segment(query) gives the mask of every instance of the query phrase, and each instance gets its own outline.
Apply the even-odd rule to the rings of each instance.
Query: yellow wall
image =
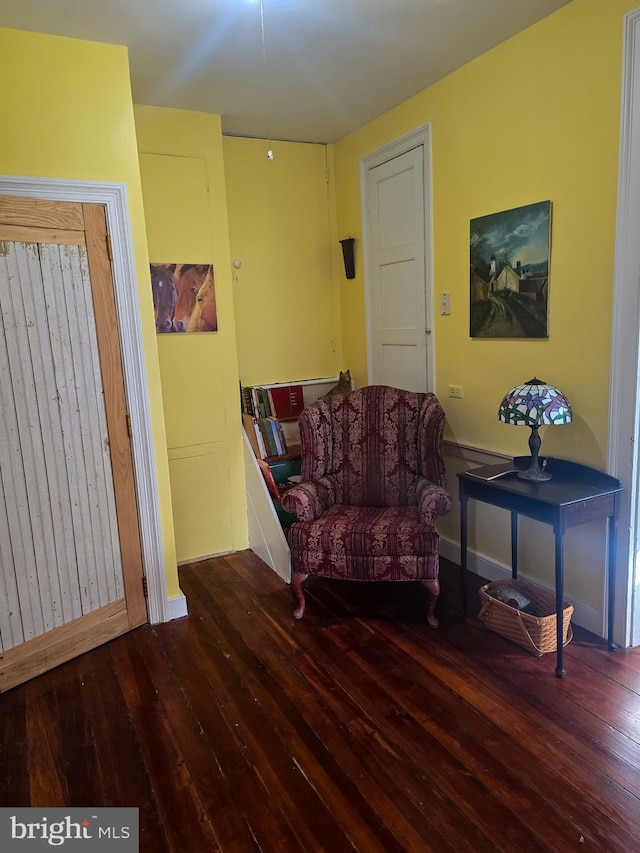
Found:
[[[637,0],[577,0],[335,144],[337,230],[361,237],[359,159],[422,124],[430,123],[432,136],[434,293],[452,292],[452,315],[435,317],[436,391],[447,412],[447,439],[512,455],[528,453],[526,432],[497,422],[497,407],[506,390],[535,375],[559,386],[573,403],[574,424],[542,430],[543,452],[602,468],[606,466],[613,264],[617,181],[623,14],[637,7]],[[549,340],[491,340],[469,338],[469,221],[474,217],[547,199],[553,203]],[[362,275],[340,287],[344,361],[366,374],[364,296]],[[601,601],[601,534],[582,531],[570,548],[590,540],[584,554],[574,554],[569,575],[571,592],[596,605]],[[528,573],[548,580],[548,549],[523,548],[529,560]],[[503,547],[490,535],[497,522],[495,512],[489,521],[479,521],[479,548],[497,556]],[[450,382],[464,386],[464,399],[454,400],[447,397]],[[440,527],[456,540],[455,515]]]
[[[156,341],[160,360],[176,542],[177,560],[181,562],[247,547],[246,500],[242,454],[236,343],[220,122],[219,116],[136,105],[135,112],[150,258],[152,262],[213,263],[218,313],[218,332],[157,335]],[[145,282],[150,291],[148,267]]]
[[[3,131],[0,135],[0,170],[5,174],[54,178],[121,182],[127,186],[142,322],[142,333],[159,492],[164,555],[169,595],[177,594],[176,563],[161,392],[151,297],[148,285],[148,261],[127,53],[125,48],[0,28],[0,78],[2,82],[2,113]]]
[[[250,385],[336,375],[340,367],[338,294],[332,283],[332,270],[339,247],[331,221],[331,201],[326,146],[273,141],[274,160],[267,160],[267,141],[226,136],[223,141],[232,258],[241,261],[242,267],[234,272],[234,297],[236,316],[239,372],[243,384]]]
[[[526,434],[496,421],[497,406],[506,389],[535,374],[562,387],[574,405],[574,424],[543,431],[543,451],[603,468],[606,462],[610,341],[623,15],[637,6],[637,0],[575,0],[567,6],[329,148],[274,142],[274,161],[267,161],[265,142],[221,137],[219,117],[142,107],[136,112],[152,256],[170,260],[185,253],[210,252],[216,269],[220,324],[217,335],[155,337],[152,314],[145,227],[125,48],[0,29],[0,75],[5,80],[0,161],[5,174],[120,181],[128,186],[160,497],[169,596],[178,594],[171,491],[174,496],[179,560],[246,546],[246,519],[237,390],[238,375],[248,384],[333,374],[350,366],[356,386],[367,383],[361,241],[359,159],[428,121],[432,133],[434,290],[452,292],[452,315],[435,317],[436,390],[447,411],[447,438],[464,444],[514,454],[526,452]],[[470,218],[548,198],[553,202],[549,340],[470,340],[468,332],[468,243]],[[568,586],[573,595],[599,606],[602,534],[589,528],[568,542]],[[490,557],[507,562],[502,519],[477,511],[471,537]],[[528,573],[548,581],[549,533],[532,525],[523,532]],[[356,280],[345,281],[337,240],[348,235],[356,238]],[[446,397],[449,382],[465,387],[462,401]],[[231,257],[242,260],[237,282],[232,282]],[[457,539],[454,515],[440,529]],[[184,203],[184,186],[192,192],[193,206]]]

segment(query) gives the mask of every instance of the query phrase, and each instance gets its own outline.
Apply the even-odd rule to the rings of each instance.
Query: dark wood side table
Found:
[[[461,518],[461,591],[463,614],[466,609],[467,521],[467,500],[473,499],[509,510],[511,515],[512,578],[518,577],[518,515],[523,515],[553,526],[555,538],[555,579],[557,638],[557,658],[555,674],[559,677],[564,677],[562,620],[564,589],[563,541],[566,529],[599,519],[608,518],[608,645],[611,650],[617,648],[612,639],[614,608],[615,564],[615,527],[618,499],[622,486],[618,480],[593,468],[564,460],[550,458],[546,460],[546,469],[554,478],[543,482],[533,482],[519,479],[516,473],[507,473],[494,479],[486,478],[500,469],[528,468],[530,457],[517,457],[511,466],[485,466],[458,474]]]

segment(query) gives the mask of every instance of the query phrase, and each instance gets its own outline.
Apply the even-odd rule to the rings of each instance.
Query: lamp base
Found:
[[[547,481],[552,479],[552,475],[541,469],[536,465],[534,468],[533,464],[529,469],[517,472],[517,477],[527,481],[540,482]]]
[[[552,479],[552,475],[546,472],[539,464],[539,452],[541,444],[537,424],[531,427],[531,434],[529,440],[529,446],[531,453],[530,465],[528,469],[517,472],[517,477],[524,480],[532,482],[543,482]]]

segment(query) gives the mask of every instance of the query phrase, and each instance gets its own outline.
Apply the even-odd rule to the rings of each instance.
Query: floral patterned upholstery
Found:
[[[370,386],[349,393],[320,399],[303,411],[299,419],[302,448],[302,483],[284,494],[283,507],[298,518],[288,531],[293,573],[292,584],[298,606],[293,614],[300,618],[305,610],[302,583],[309,574],[356,580],[419,580],[429,590],[428,622],[437,624],[433,611],[438,593],[438,533],[434,525],[435,519],[451,510],[451,499],[445,488],[445,471],[442,450],[444,413],[435,395],[409,392],[385,386]]]

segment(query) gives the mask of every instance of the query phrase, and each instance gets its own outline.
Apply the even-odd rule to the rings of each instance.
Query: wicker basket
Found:
[[[518,580],[506,579],[493,582],[482,586],[479,591],[482,605],[478,618],[484,623],[485,627],[501,635],[538,656],[557,650],[556,626],[556,603],[555,596],[539,588]],[[530,615],[498,600],[489,594],[489,590],[505,584],[515,586],[531,599],[539,616]],[[563,606],[563,627],[564,645],[568,644],[573,636],[570,622],[574,607],[565,600]]]

